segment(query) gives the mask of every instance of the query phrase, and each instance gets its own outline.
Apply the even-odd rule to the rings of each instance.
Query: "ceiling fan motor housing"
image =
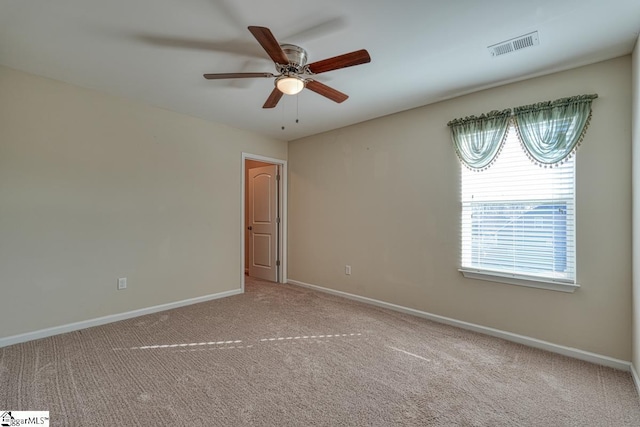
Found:
[[[283,44],[279,46],[286,55],[289,60],[289,64],[276,64],[276,67],[279,72],[283,74],[295,73],[298,74],[303,72],[307,61],[307,54],[306,50],[298,46],[289,44]]]

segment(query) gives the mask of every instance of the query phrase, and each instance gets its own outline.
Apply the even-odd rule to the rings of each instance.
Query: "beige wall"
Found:
[[[633,165],[632,169],[633,175],[632,180],[633,196],[632,194],[633,204],[633,287],[633,355],[632,362],[637,372],[640,367],[640,38],[638,38],[632,57],[632,120],[633,152],[632,161]]]
[[[0,285],[2,306],[0,338],[83,320],[240,288],[241,258],[241,151],[286,160],[288,144],[253,134],[0,67]],[[118,277],[127,277],[129,289],[116,291]]]
[[[625,360],[631,359],[631,119],[631,58],[627,56],[602,63],[499,87],[295,141],[289,144],[289,278],[552,342]],[[577,276],[582,289],[570,294],[463,278],[459,272],[459,165],[450,142],[447,122],[454,118],[563,97],[597,92],[601,97],[594,101],[591,126],[577,156]],[[344,275],[344,264],[352,265],[352,276]]]

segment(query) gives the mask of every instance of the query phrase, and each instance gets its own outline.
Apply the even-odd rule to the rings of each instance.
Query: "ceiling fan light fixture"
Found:
[[[275,78],[274,87],[263,106],[264,109],[274,108],[285,94],[290,95],[296,95],[306,88],[336,103],[343,103],[349,96],[313,79],[314,75],[367,63],[371,61],[369,53],[364,49],[355,51],[307,64],[307,52],[299,46],[288,44],[280,44],[267,27],[249,26],[248,29],[273,62],[278,74],[264,72],[212,73],[204,74],[204,78],[209,80],[222,79],[263,78]]]
[[[277,88],[283,93],[289,95],[293,95],[297,94],[302,91],[305,85],[304,80],[298,77],[292,76],[284,76],[277,78],[275,83]]]

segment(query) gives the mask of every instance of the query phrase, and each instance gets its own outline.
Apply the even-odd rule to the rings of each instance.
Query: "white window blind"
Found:
[[[524,279],[543,280],[575,284],[575,205],[574,198],[575,162],[573,157],[557,167],[541,167],[534,164],[528,158],[517,137],[515,130],[511,124],[504,147],[491,167],[481,172],[474,172],[462,167],[461,178],[462,223],[461,232],[462,256],[461,269]]]

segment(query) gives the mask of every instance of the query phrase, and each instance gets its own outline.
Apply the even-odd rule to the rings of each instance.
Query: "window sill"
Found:
[[[495,272],[465,269],[462,268],[458,270],[467,278],[503,283],[520,286],[531,287],[541,289],[571,293],[580,288],[580,285],[558,281],[554,281],[551,279],[539,279],[530,277],[505,274]]]

